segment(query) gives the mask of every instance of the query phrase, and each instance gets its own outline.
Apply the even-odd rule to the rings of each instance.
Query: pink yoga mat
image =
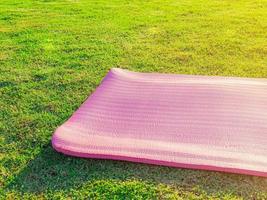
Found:
[[[122,160],[170,166],[186,168],[200,169],[247,174],[267,177],[267,79],[236,78],[162,74],[152,73],[140,73],[119,69],[111,69],[97,89],[65,123],[57,129],[52,138],[52,145],[56,150],[65,154],[80,157]]]

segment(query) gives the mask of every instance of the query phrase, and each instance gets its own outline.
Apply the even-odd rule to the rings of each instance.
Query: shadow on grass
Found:
[[[9,190],[15,190],[22,193],[27,192],[36,193],[40,193],[48,190],[53,191],[66,190],[73,188],[81,187],[86,182],[101,180],[113,180],[122,181],[134,179],[144,181],[155,184],[163,183],[168,184],[174,187],[190,190],[193,188],[198,188],[209,194],[216,193],[231,193],[240,196],[250,196],[257,192],[267,192],[267,179],[263,178],[243,175],[229,174],[217,172],[212,172],[196,170],[191,170],[167,167],[118,161],[107,160],[85,159],[70,157],[55,152],[49,144],[37,157],[28,164],[26,168],[19,173],[6,189]]]

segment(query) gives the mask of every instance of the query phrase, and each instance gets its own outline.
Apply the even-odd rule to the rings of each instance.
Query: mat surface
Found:
[[[146,73],[131,72],[126,70],[112,69],[107,75],[97,89],[65,123],[57,129],[52,138],[52,145],[56,150],[65,154],[81,157],[124,160],[138,162],[178,167],[240,173],[267,177],[267,79],[234,78]]]

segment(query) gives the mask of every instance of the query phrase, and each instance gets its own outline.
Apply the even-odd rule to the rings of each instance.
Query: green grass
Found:
[[[131,1],[121,0],[112,1],[72,0],[1,0],[0,7],[0,179],[0,199],[58,199],[62,198],[79,199],[83,198],[100,199],[267,199],[267,179],[250,176],[182,169],[114,161],[72,158],[59,154],[51,148],[50,139],[55,128],[64,122],[94,90],[111,67],[120,67],[137,71],[152,72],[250,77],[267,77],[267,0],[173,0],[157,1],[135,0]]]

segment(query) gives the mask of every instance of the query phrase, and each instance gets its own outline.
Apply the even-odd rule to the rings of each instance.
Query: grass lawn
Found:
[[[267,179],[250,176],[191,170],[115,161],[72,158],[59,154],[51,148],[50,139],[55,128],[64,122],[94,90],[111,67],[121,67],[136,71],[169,73],[214,75],[248,77],[267,77],[267,0],[150,0],[134,0],[130,1],[118,0],[1,0],[0,5],[0,199],[79,199],[89,197],[93,199],[267,199]]]

